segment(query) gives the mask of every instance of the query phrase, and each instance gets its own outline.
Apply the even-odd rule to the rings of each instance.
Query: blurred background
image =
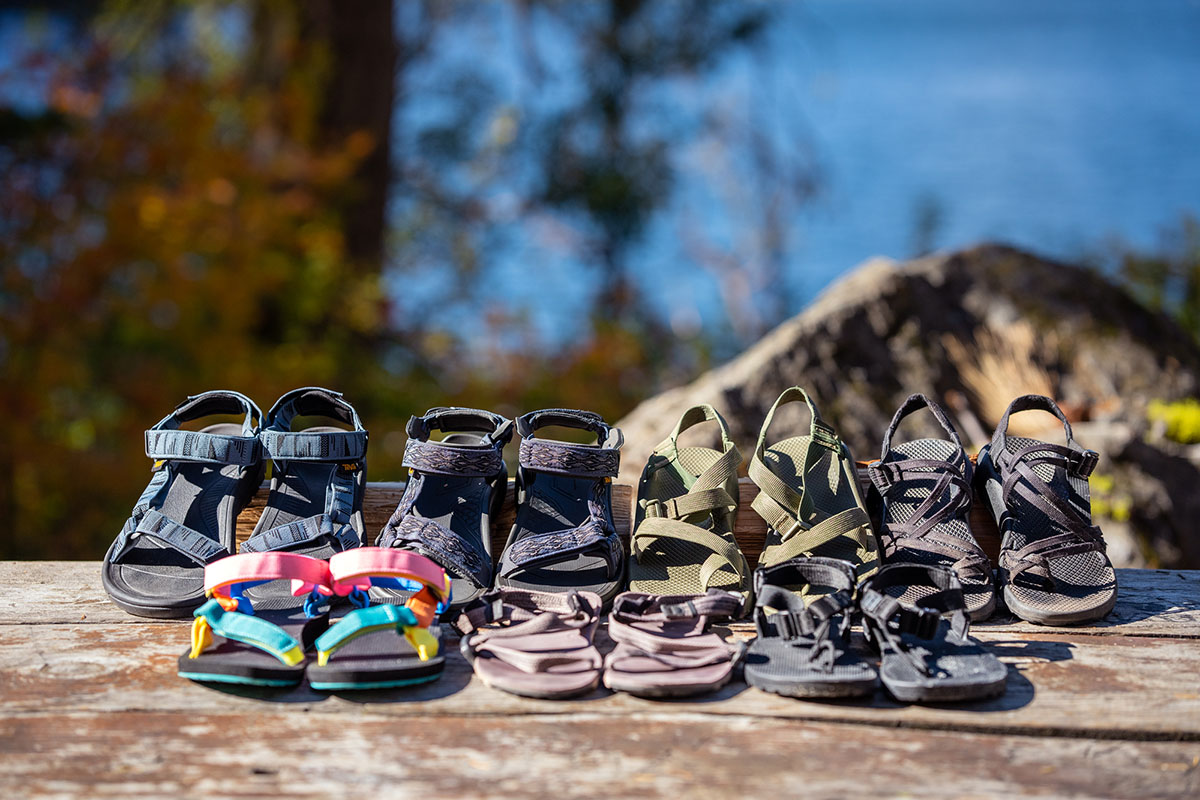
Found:
[[[870,255],[906,258],[994,239],[1091,268],[1180,325],[1194,345],[1200,333],[1200,6],[1196,0],[817,0],[755,3],[688,0],[172,2],[7,2],[0,6],[0,429],[0,558],[100,558],[149,477],[141,433],[188,394],[214,388],[240,389],[267,409],[283,391],[313,383],[343,390],[371,428],[371,479],[399,479],[405,419],[435,404],[473,405],[512,415],[543,406],[589,407],[614,421],[657,392],[686,382],[742,351]],[[1181,445],[1200,438],[1199,411],[1185,406],[1175,434]]]

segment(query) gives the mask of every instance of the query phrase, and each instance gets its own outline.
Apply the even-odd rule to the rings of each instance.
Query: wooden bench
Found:
[[[567,798],[572,797],[700,798],[776,793],[779,797],[1083,795],[1121,797],[1200,797],[1200,571],[1118,570],[1121,592],[1116,611],[1096,626],[1072,629],[1040,628],[1006,618],[978,625],[972,631],[1011,668],[1006,695],[991,701],[961,706],[900,706],[878,695],[869,702],[805,702],[772,696],[738,683],[696,701],[648,701],[601,691],[571,702],[524,700],[482,687],[447,636],[447,669],[440,681],[411,689],[328,696],[308,690],[211,689],[176,677],[176,658],[187,647],[187,621],[152,621],[129,616],[108,602],[101,588],[98,562],[0,562],[0,789],[6,797],[242,796]],[[394,506],[400,486],[373,483],[366,501],[367,528],[373,536]],[[738,537],[753,556],[755,523],[747,502]],[[619,522],[627,532],[630,488],[617,485]],[[741,622],[727,629],[732,637],[752,636],[752,626]],[[241,521],[250,527],[258,511],[251,508]]]

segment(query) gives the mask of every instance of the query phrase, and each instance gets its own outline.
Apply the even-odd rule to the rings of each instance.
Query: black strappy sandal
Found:
[[[884,687],[897,700],[903,702],[950,702],[992,697],[1004,691],[1008,670],[997,658],[968,636],[969,622],[960,583],[952,571],[940,567],[894,563],[884,567],[860,586],[859,604],[868,641],[881,655],[879,674]],[[919,597],[912,602],[899,598]]]
[[[995,607],[994,581],[990,561],[973,536],[970,527],[972,466],[964,451],[956,430],[939,405],[922,394],[913,394],[900,406],[885,433],[880,460],[869,465],[868,470],[871,480],[882,501],[881,535],[886,563],[912,563],[945,567],[954,571],[962,585],[967,612],[973,622],[990,617]],[[893,436],[902,419],[924,407],[928,409],[950,438],[924,438],[893,445]]]
[[[744,662],[744,676],[748,684],[768,692],[797,698],[827,698],[864,696],[873,693],[878,684],[877,672],[871,664],[849,649],[849,632],[854,609],[855,571],[851,562],[823,557],[796,557],[769,567],[759,567],[754,574],[756,639],[749,645]],[[794,587],[811,587],[816,591],[796,592]]]
[[[559,409],[530,412],[515,421],[521,438],[516,518],[499,565],[497,586],[548,592],[585,591],[597,593],[606,606],[622,589],[625,578],[624,551],[613,524],[610,481],[618,474],[622,434],[593,412]],[[550,425],[586,430],[596,436],[596,444],[576,444],[537,437],[534,432]]]
[[[508,474],[502,451],[512,436],[512,421],[488,411],[455,407],[438,407],[408,421],[408,437],[403,464],[409,469],[409,480],[398,506],[377,539],[377,545],[414,551],[436,562],[451,577],[451,608],[458,611],[485,593],[492,586],[493,568],[490,527],[499,514],[507,491]],[[378,602],[406,602],[409,592],[373,587],[370,595]],[[429,438],[435,430],[447,434],[439,441]]]
[[[1117,582],[1100,528],[1092,522],[1088,479],[1098,460],[1098,454],[1076,443],[1070,423],[1052,398],[1028,394],[1013,400],[997,428],[991,442],[982,449],[978,459],[977,480],[1002,534],[998,578],[1008,610],[1029,622],[1048,625],[1075,625],[1099,619],[1111,612],[1117,600]],[[1007,434],[1009,415],[1026,410],[1042,410],[1057,416],[1065,428],[1065,446]]]

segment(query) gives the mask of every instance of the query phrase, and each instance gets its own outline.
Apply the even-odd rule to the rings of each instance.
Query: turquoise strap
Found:
[[[217,599],[213,597],[194,612],[196,620],[193,631],[193,646],[191,657],[195,659],[211,642],[211,637],[206,635],[205,628],[226,639],[240,642],[265,651],[287,666],[294,666],[303,661],[303,652],[299,642],[277,625],[254,616],[224,609]]]
[[[318,666],[324,666],[333,652],[359,636],[391,629],[408,638],[417,647],[420,660],[426,660],[437,652],[436,643],[434,639],[432,653],[426,651],[430,644],[425,638],[432,638],[426,629],[421,629],[413,611],[406,606],[383,604],[351,611],[316,639]]]

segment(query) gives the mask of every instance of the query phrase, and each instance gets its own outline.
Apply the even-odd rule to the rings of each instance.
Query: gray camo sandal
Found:
[[[258,436],[262,414],[248,397],[234,391],[212,391],[189,397],[145,434],[146,454],[154,460],[153,474],[123,528],[105,555],[102,570],[102,584],[114,603],[129,613],[145,617],[166,618],[185,617],[205,601],[204,566],[233,552],[237,517],[250,501],[261,482],[264,468]],[[242,416],[241,423],[216,422],[198,431],[181,430],[182,424],[217,415]]]
[[[317,387],[306,387],[284,394],[268,413],[267,424],[261,435],[265,452],[272,460],[271,486],[263,513],[249,539],[240,546],[239,553],[285,551],[327,560],[336,553],[361,546],[364,526],[362,508],[366,477],[367,434],[355,409],[337,392]],[[321,417],[347,427],[323,425],[292,430],[294,422],[301,417]]]
[[[715,691],[728,683],[745,648],[745,644],[730,644],[708,628],[711,620],[735,618],[741,614],[743,599],[740,594],[714,589],[703,595],[657,595],[626,591],[615,599],[607,630],[616,647],[605,659],[603,681],[607,688],[637,696],[657,698],[694,696]]]
[[[885,433],[880,461],[869,464],[868,473],[882,500],[882,524],[880,533],[886,563],[913,563],[946,567],[955,572],[961,582],[968,614],[973,622],[986,619],[995,609],[994,582],[990,562],[971,533],[969,518],[972,502],[972,466],[963,449],[959,435],[939,405],[922,394],[913,394],[900,406]],[[893,436],[901,420],[922,408],[928,408],[949,438],[923,438],[893,445]]]
[[[527,413],[516,421],[517,431],[522,437],[517,485],[517,510],[515,520],[498,568],[497,586],[549,592],[595,592],[606,605],[621,591],[625,577],[624,550],[614,527],[610,486],[619,469],[619,449],[623,441],[620,429],[612,428],[593,412],[560,409],[550,409]],[[596,437],[596,444],[578,444],[537,437],[535,431],[548,426],[583,429]]]
[[[745,657],[744,673],[747,684],[768,692],[798,698],[825,698],[858,697],[872,694],[879,683],[875,667],[849,648],[856,578],[853,564],[844,560],[816,557],[797,557],[769,567],[758,567],[754,576],[756,603],[754,618],[758,636],[750,645]],[[797,586],[810,587],[811,591],[798,593],[792,590]]]
[[[508,474],[502,451],[512,437],[512,422],[489,411],[454,407],[429,409],[422,417],[411,417],[407,427],[408,439],[403,464],[409,471],[409,480],[399,504],[377,539],[377,546],[411,550],[436,562],[451,577],[451,610],[459,611],[491,588],[493,577],[491,526],[499,514],[507,492]],[[408,592],[372,587],[371,596],[378,602],[405,602]],[[439,441],[430,439],[433,430],[447,434]]]
[[[1031,623],[1050,625],[1076,625],[1100,619],[1112,610],[1117,600],[1117,582],[1100,528],[1092,521],[1088,478],[1098,462],[1098,454],[1076,443],[1070,423],[1052,398],[1028,394],[1012,401],[989,444],[980,451],[976,478],[1002,534],[998,578],[1008,610]],[[1008,435],[1009,415],[1026,410],[1040,410],[1056,415],[1065,429],[1065,445]]]
[[[969,622],[960,582],[952,571],[940,567],[910,564],[887,564],[859,587],[859,605],[868,642],[881,654],[880,678],[889,695],[901,702],[951,702],[986,698],[1004,693],[1007,669],[997,658],[968,636]],[[914,601],[901,600],[916,596]]]

